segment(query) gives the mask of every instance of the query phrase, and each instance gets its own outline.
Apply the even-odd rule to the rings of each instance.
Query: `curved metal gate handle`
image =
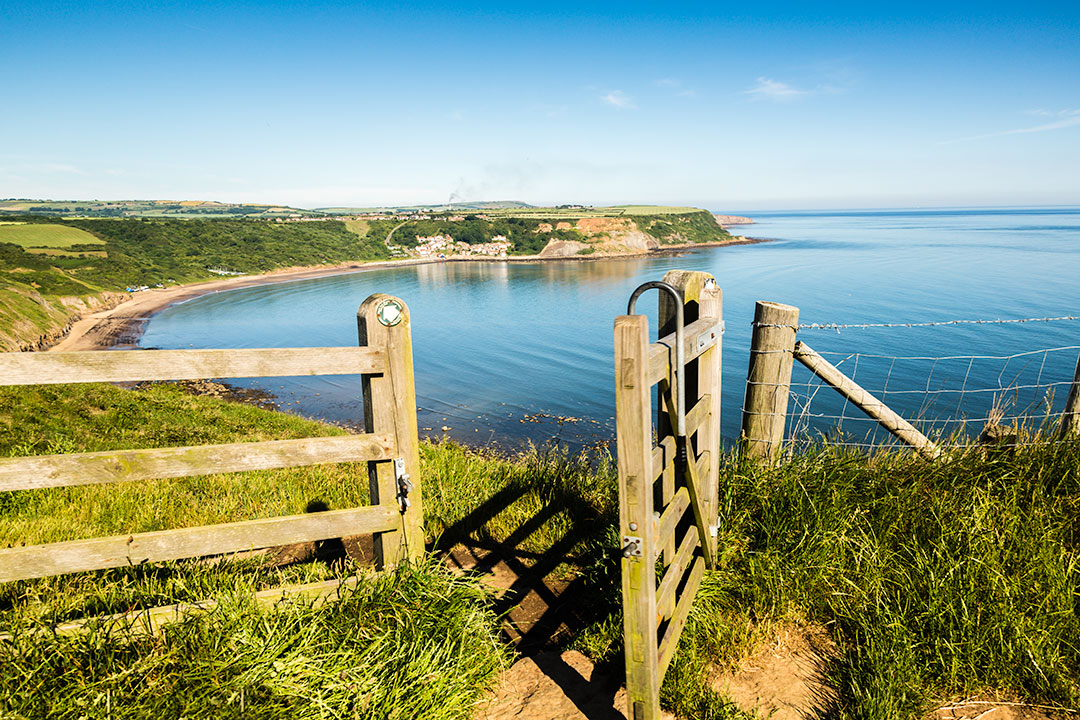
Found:
[[[667,283],[660,281],[651,281],[642,284],[635,289],[629,300],[627,314],[631,315],[635,314],[636,301],[646,291],[654,288],[668,293],[674,301],[676,312],[676,357],[675,361],[676,399],[676,416],[677,420],[676,435],[677,460],[679,473],[684,475],[688,461],[685,419],[685,388],[684,373],[685,367],[684,312],[683,297],[679,290]]]

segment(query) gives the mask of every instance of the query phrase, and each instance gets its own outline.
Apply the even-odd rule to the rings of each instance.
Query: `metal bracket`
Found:
[[[699,353],[716,342],[717,338],[723,335],[725,330],[725,322],[722,320],[711,328],[703,332],[697,336],[696,347]]]
[[[708,526],[710,536],[714,538],[718,536],[718,525],[713,524]]]
[[[410,475],[405,472],[405,463],[404,458],[395,458],[393,461],[395,478],[397,489],[397,499],[402,513],[406,512],[410,505],[409,494],[414,488],[413,484],[410,479]]]
[[[635,536],[623,535],[623,543],[622,554],[624,558],[639,557],[643,557],[643,540],[639,537]]]

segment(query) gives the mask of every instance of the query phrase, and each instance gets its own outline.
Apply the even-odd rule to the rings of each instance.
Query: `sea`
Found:
[[[139,343],[144,348],[226,348],[347,346],[357,344],[356,309],[373,292],[389,293],[406,301],[412,314],[415,375],[421,435],[512,450],[527,445],[563,444],[575,448],[608,444],[614,436],[613,323],[636,287],[675,268],[711,272],[723,291],[722,435],[728,444],[738,438],[755,302],[772,300],[800,308],[800,339],[927,433],[975,435],[990,417],[1035,427],[1060,411],[1077,363],[1080,318],[1080,206],[764,212],[747,212],[756,223],[731,228],[734,233],[769,242],[692,250],[678,254],[581,262],[494,263],[454,262],[379,269],[215,293],[166,308],[151,318]],[[793,374],[789,434],[798,439],[824,437],[857,445],[882,441],[875,424],[799,365]],[[363,414],[359,376],[226,380],[270,392],[282,410],[361,429]],[[637,306],[655,320],[656,301],[646,295]]]

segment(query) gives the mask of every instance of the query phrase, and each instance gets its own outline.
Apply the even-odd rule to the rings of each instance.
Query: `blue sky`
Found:
[[[515,4],[480,5],[343,3],[22,3],[0,0],[0,197],[209,199],[314,206],[444,202],[453,194],[464,199],[518,199],[534,203],[688,203],[718,210],[1080,203],[1080,3],[899,4],[882,11],[871,3],[833,4]]]

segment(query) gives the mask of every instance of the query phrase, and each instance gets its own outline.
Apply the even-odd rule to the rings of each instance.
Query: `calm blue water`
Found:
[[[635,286],[675,268],[711,271],[725,292],[723,431],[726,438],[737,437],[754,301],[773,300],[799,306],[803,323],[919,322],[961,319],[1080,315],[1080,208],[1046,209],[803,213],[756,213],[757,224],[736,229],[746,235],[776,239],[769,243],[702,250],[674,256],[581,263],[505,264],[455,263],[387,269],[218,293],[169,308],[151,318],[141,346],[175,348],[330,346],[356,343],[355,309],[373,291],[402,297],[412,310],[417,391],[422,433],[480,443],[558,438],[575,444],[605,441],[613,435],[612,324]],[[1068,381],[1076,362],[1076,351],[1042,353],[1010,359],[902,360],[866,356],[999,356],[1080,344],[1080,321],[1026,324],[800,331],[800,338],[840,365],[868,389],[887,392],[887,402],[908,417],[945,418],[984,416],[995,395],[982,389]],[[358,377],[246,381],[277,395],[284,409],[356,426],[362,420]],[[828,431],[837,415],[860,416],[822,388],[802,419],[815,431]],[[1008,413],[1034,412],[1046,388],[1005,392]],[[795,372],[796,394],[814,393],[806,373]],[[849,433],[862,432],[856,420],[843,425]],[[653,309],[656,301],[647,296],[638,307]]]

